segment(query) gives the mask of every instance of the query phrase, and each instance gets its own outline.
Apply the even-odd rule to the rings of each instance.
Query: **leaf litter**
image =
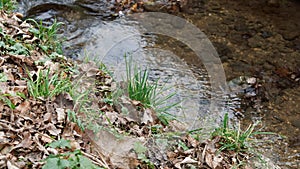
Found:
[[[237,156],[234,152],[218,152],[220,138],[216,137],[212,140],[200,141],[184,131],[186,126],[175,120],[171,121],[168,126],[162,123],[153,109],[143,107],[142,103],[123,96],[117,98],[111,103],[104,99],[116,90],[117,85],[109,75],[97,67],[95,63],[70,60],[60,55],[54,59],[50,59],[47,53],[34,44],[40,41],[28,30],[33,26],[22,20],[22,15],[17,13],[7,14],[1,11],[0,15],[1,43],[7,35],[13,38],[17,37],[21,45],[32,44],[28,55],[5,52],[6,48],[1,45],[0,68],[0,84],[1,88],[0,95],[0,168],[16,169],[21,168],[47,168],[50,164],[45,165],[46,161],[57,163],[57,159],[50,157],[72,151],[84,162],[80,166],[86,162],[85,158],[89,159],[96,166],[106,168],[162,168],[167,169],[175,168],[179,169],[188,168],[210,168],[214,169],[229,168],[236,164]],[[51,77],[58,73],[73,80],[72,87],[77,88],[72,92],[62,92],[50,98],[42,97],[35,98],[30,95],[26,79],[31,77],[36,80],[39,70],[48,70]],[[65,154],[61,160],[73,157]],[[243,159],[249,158],[246,154]],[[55,86],[49,86],[50,90]]]

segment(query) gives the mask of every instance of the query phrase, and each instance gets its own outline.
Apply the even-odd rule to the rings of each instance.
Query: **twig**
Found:
[[[103,166],[107,168],[108,169],[109,169],[109,167],[106,163],[102,156],[101,157],[100,155],[101,159],[100,161],[97,157],[94,157],[94,155],[86,153],[82,151],[82,154],[91,159],[92,159],[95,164]]]

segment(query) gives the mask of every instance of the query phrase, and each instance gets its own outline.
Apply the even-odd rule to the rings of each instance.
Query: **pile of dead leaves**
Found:
[[[89,142],[84,139],[82,132],[74,122],[71,122],[67,116],[66,110],[74,107],[73,101],[68,94],[64,93],[51,98],[40,97],[36,98],[30,95],[27,84],[30,77],[36,79],[40,70],[49,70],[49,78],[56,73],[65,73],[66,78],[72,74],[65,71],[65,67],[69,67],[73,64],[62,56],[58,57],[61,62],[55,62],[48,57],[38,46],[39,40],[28,30],[33,26],[21,20],[22,14],[7,14],[2,11],[0,13],[1,44],[0,71],[0,87],[1,85],[0,95],[0,168],[41,168],[45,163],[44,159],[53,153],[55,155],[59,152],[53,148],[46,146],[56,140],[66,139],[70,141],[70,150],[81,150],[83,154],[93,161],[93,163],[102,166],[107,166],[97,155],[88,154]],[[49,86],[50,90],[55,86]]]

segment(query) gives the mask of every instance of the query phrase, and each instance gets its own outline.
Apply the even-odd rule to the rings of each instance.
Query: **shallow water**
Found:
[[[211,82],[211,78],[208,74],[207,69],[196,54],[186,46],[177,40],[156,34],[142,32],[143,27],[136,21],[132,20],[127,17],[122,17],[114,19],[103,13],[109,13],[108,4],[94,6],[91,4],[82,4],[78,1],[48,1],[40,2],[23,1],[22,6],[19,11],[26,13],[28,17],[33,17],[46,23],[51,22],[56,18],[57,20],[66,23],[61,31],[61,35],[66,38],[64,44],[66,55],[70,57],[82,59],[87,56],[93,59],[102,61],[114,72],[115,78],[121,80],[125,79],[125,66],[124,53],[133,58],[133,65],[137,65],[142,69],[147,68],[150,72],[150,78],[154,81],[158,79],[161,84],[166,83],[166,86],[172,86],[168,92],[175,92],[176,94],[172,101],[176,102],[181,101],[180,108],[170,110],[170,113],[176,115],[178,119],[189,123],[189,129],[204,127],[209,128],[208,126],[214,127],[217,125],[216,121],[220,121],[225,112],[232,112],[232,107],[237,107],[239,103],[231,100],[227,93],[222,91],[212,91]],[[169,49],[163,46],[168,43],[173,45],[173,49]],[[204,125],[203,121],[206,117],[209,122]],[[225,85],[224,90],[227,90]],[[225,104],[230,106],[224,106]]]

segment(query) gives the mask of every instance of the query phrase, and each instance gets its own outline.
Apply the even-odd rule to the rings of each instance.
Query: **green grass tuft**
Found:
[[[229,127],[229,120],[227,112],[224,117],[223,123],[221,127],[214,129],[216,130],[212,133],[212,137],[221,137],[220,144],[222,145],[220,149],[220,151],[227,150],[237,152],[237,153],[242,152],[248,152],[252,148],[251,143],[256,139],[252,139],[252,136],[256,135],[271,134],[276,134],[271,132],[266,132],[254,131],[255,127],[259,124],[259,122],[253,123],[255,124],[250,124],[246,130],[242,131],[240,128],[240,124],[238,124],[238,128],[237,129],[233,129]]]
[[[57,32],[60,26],[64,24],[61,22],[56,22],[58,21],[54,20],[53,24],[48,26],[48,27],[44,25],[42,21],[39,22],[39,23],[33,19],[28,19],[25,21],[29,21],[35,24],[35,28],[30,28],[30,30],[29,31],[34,34],[34,36],[39,38],[41,40],[41,44],[39,44],[39,47],[46,53],[53,52],[57,52],[58,54],[62,54],[62,49],[61,42],[57,37]]]
[[[7,12],[10,12],[16,8],[16,1],[14,0],[0,0],[0,10],[3,10]]]
[[[165,95],[163,94],[168,93],[168,92],[170,88],[166,87],[166,85],[165,84],[161,86],[158,84],[159,79],[151,83],[148,79],[149,79],[149,73],[147,69],[143,70],[139,70],[135,65],[133,69],[132,66],[132,57],[129,57],[129,60],[127,60],[127,57],[125,53],[126,72],[127,88],[128,95],[130,99],[139,101],[146,107],[150,107],[154,109],[158,114],[158,116],[160,119],[164,124],[168,124],[168,120],[170,119],[174,119],[176,117],[166,112],[172,108],[177,107],[181,102],[170,103],[170,100],[174,97],[176,93],[175,92]]]
[[[50,98],[60,94],[61,93],[66,92],[70,89],[71,85],[69,78],[63,76],[63,73],[59,74],[60,73],[55,73],[55,74],[51,76],[50,74],[50,70],[49,69],[47,70],[38,70],[36,77],[34,77],[28,73],[29,77],[27,80],[27,84],[29,93],[32,97],[37,98],[41,97],[46,98]]]

